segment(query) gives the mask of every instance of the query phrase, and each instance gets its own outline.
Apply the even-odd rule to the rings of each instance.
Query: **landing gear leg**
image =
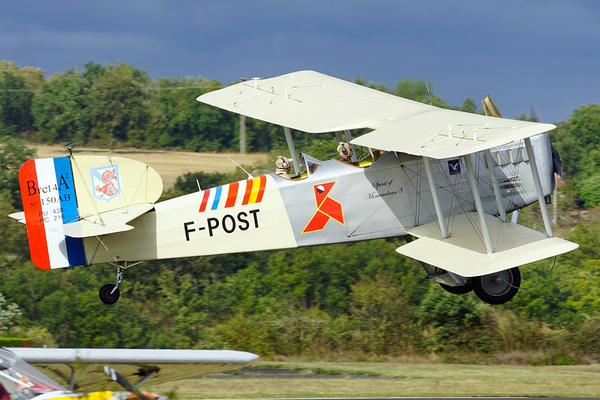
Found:
[[[107,284],[102,287],[99,292],[99,296],[101,300],[104,304],[111,305],[117,302],[120,296],[119,286],[122,280],[123,276],[124,266],[119,264],[117,267],[117,274],[116,284]]]

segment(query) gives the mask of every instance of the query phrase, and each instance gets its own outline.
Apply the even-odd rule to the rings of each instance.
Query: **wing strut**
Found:
[[[502,201],[500,189],[498,181],[494,171],[494,165],[492,159],[491,154],[489,149],[484,151],[484,152],[487,165],[490,175],[492,182],[494,192],[501,219],[503,222],[507,222],[507,216]]]
[[[444,217],[443,211],[440,204],[432,172],[431,170],[430,161],[428,157],[423,157],[426,172],[436,212],[442,235],[443,239],[448,237],[448,232]]]
[[[464,156],[466,166],[468,175],[469,182],[471,187],[472,195],[475,201],[476,209],[480,222],[481,229],[484,240],[484,243],[488,254],[493,254],[493,248],[484,212],[475,176],[472,165],[471,158],[471,154]]]
[[[300,173],[300,169],[299,162],[291,134],[290,128],[285,126],[284,127],[284,131],[289,150],[293,161],[294,171],[295,171],[295,175],[299,175]]]
[[[526,138],[525,141],[526,148],[529,159],[535,186],[538,198],[538,201],[542,215],[544,223],[546,234],[550,237],[554,237],[550,219],[547,207],[542,190],[538,171],[537,169],[535,157],[534,157],[530,138]]]

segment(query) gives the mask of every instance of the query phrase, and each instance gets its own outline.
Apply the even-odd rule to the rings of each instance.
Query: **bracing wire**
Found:
[[[534,285],[527,287],[520,287],[512,285],[510,282],[506,281],[506,282],[510,287],[518,289],[522,289],[527,290],[525,289],[530,289],[534,288],[538,286],[546,280],[552,272],[555,266],[556,262],[557,256],[555,256],[554,259],[552,266],[549,272],[548,273],[541,281]],[[504,280],[502,277],[500,278]]]

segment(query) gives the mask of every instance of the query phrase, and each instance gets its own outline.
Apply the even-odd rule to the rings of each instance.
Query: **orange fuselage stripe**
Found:
[[[267,180],[266,176],[262,176],[257,179],[260,179],[260,184],[257,195],[256,202],[259,203],[261,202],[263,198]]]
[[[235,204],[239,187],[239,182],[234,182],[229,185],[228,197],[226,203],[225,208],[233,207]]]

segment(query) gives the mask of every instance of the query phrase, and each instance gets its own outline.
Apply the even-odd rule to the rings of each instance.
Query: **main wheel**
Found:
[[[104,304],[111,305],[117,302],[120,296],[120,292],[118,288],[113,292],[112,292],[115,287],[115,284],[107,284],[101,287],[99,292],[99,296],[101,300]]]
[[[474,289],[470,281],[465,284],[466,285],[460,286],[450,286],[440,283],[440,286],[445,290],[450,293],[455,294],[465,294],[470,292]]]
[[[490,304],[502,304],[507,302],[513,298],[516,294],[518,292],[521,281],[521,276],[518,266],[507,270],[501,271],[487,275],[472,278],[473,289],[476,295],[483,301]]]

